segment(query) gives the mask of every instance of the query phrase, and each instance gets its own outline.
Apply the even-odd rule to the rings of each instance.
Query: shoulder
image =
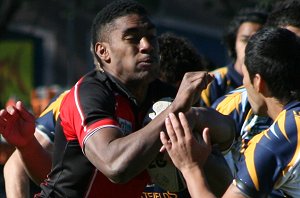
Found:
[[[219,81],[220,81],[220,80],[225,78],[229,70],[227,66],[222,67],[218,68],[211,72],[214,74],[216,80]]]
[[[212,71],[212,73],[213,73],[217,75],[226,75],[226,74],[228,71],[228,67],[226,66],[222,67],[220,67]]]
[[[244,111],[245,107],[246,108],[248,101],[247,93],[245,88],[244,87],[240,87],[219,98],[213,103],[212,107],[214,108],[221,113],[225,114],[229,114],[233,111],[236,110],[240,112]]]
[[[69,91],[69,89],[61,94],[53,98],[49,104],[46,108],[41,114],[40,116],[36,121],[36,131],[43,135],[44,137],[46,136],[52,143],[54,140],[54,134],[56,122],[58,118],[60,112],[60,108],[62,101],[64,97]]]
[[[272,129],[281,133],[292,136],[297,134],[300,133],[300,102],[292,102],[287,105],[286,105],[285,109],[281,112],[280,113],[274,122],[271,129]]]

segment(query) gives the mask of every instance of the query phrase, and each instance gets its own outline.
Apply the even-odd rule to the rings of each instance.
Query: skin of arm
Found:
[[[35,120],[34,116],[27,111],[24,107],[20,101],[16,103],[16,107],[11,107],[5,110],[1,110],[0,115],[0,127],[3,131],[0,131],[6,139],[10,144],[16,146],[17,150],[9,161],[5,168],[6,175],[12,173],[8,171],[11,167],[9,166],[15,162],[17,163],[13,165],[19,167],[18,169],[19,173],[23,172],[25,167],[32,179],[38,184],[45,178],[51,168],[51,155],[43,148],[50,149],[49,141],[48,143],[41,134],[37,133],[36,132],[34,137],[35,127]],[[22,161],[25,166],[21,165]],[[41,143],[40,145],[39,140]]]
[[[190,72],[185,75],[182,81],[181,85],[175,98],[171,105],[148,124],[146,126],[139,130],[126,136],[122,136],[120,131],[115,128],[104,128],[99,132],[94,133],[87,141],[85,147],[85,153],[89,160],[103,173],[113,182],[118,183],[122,183],[127,181],[145,169],[150,162],[155,158],[161,146],[161,142],[159,140],[159,134],[164,126],[164,120],[170,112],[187,111],[190,107],[199,97],[199,91],[203,90],[213,78],[205,72]]]
[[[199,197],[216,197],[209,190],[204,174],[202,167],[203,167],[205,162],[211,151],[211,144],[209,135],[208,128],[205,128],[202,133],[203,140],[196,140],[192,133],[192,129],[184,113],[180,112],[177,119],[174,113],[169,114],[169,115],[165,120],[166,129],[167,133],[161,132],[160,138],[174,164],[182,173],[186,181],[188,189],[192,198]]]
[[[185,113],[191,127],[194,127],[193,131],[197,138],[201,138],[203,129],[206,127],[210,128],[210,132],[211,136],[214,136],[213,144],[215,144],[215,150],[214,154],[210,154],[203,168],[204,173],[208,184],[213,190],[212,191],[215,195],[219,197],[223,195],[232,181],[233,177],[227,164],[224,158],[219,157],[221,156],[223,157],[221,152],[217,151],[221,148],[223,151],[229,149],[234,139],[235,129],[234,123],[230,117],[221,114],[213,109],[207,108],[197,107],[193,107],[191,110]]]
[[[166,129],[166,133],[161,131],[160,138],[164,146],[172,160],[174,164],[182,173],[185,179],[190,193],[192,198],[208,197],[216,197],[210,190],[207,184],[203,170],[203,166],[208,156],[211,151],[211,142],[208,128],[204,128],[202,134],[203,140],[196,140],[192,133],[192,128],[186,117],[183,113],[179,113],[177,118],[172,112],[165,121]],[[223,196],[224,197],[233,197],[238,198],[247,197],[233,184],[231,184]]]
[[[35,132],[35,138],[32,139],[33,141],[25,147],[17,148],[18,156],[19,154],[19,159],[23,162],[25,170],[28,175],[35,183],[39,185],[46,177],[49,172],[50,172],[52,163],[51,151],[53,146],[51,142],[38,132]]]
[[[38,151],[41,149],[51,152],[53,144],[46,138],[38,132],[35,132],[35,136],[38,142],[41,144],[43,148],[36,147],[38,150],[28,150],[34,154],[29,155],[23,154],[17,149],[9,159],[4,167],[5,187],[8,198],[19,197],[29,197],[29,177],[38,185],[45,179],[47,174],[51,171],[51,155],[43,152],[44,151]],[[29,158],[31,160],[25,160]],[[30,165],[33,163],[35,165]],[[34,160],[31,159],[38,159]],[[42,159],[44,160],[37,160]],[[41,153],[41,155],[38,154]]]
[[[17,152],[14,152],[8,160],[4,167],[3,174],[4,174],[5,184],[5,189],[7,198],[29,198],[29,179],[24,168],[24,166]]]
[[[11,155],[14,151],[15,149],[15,147],[11,145],[4,141],[0,140],[0,164],[3,165],[5,164]]]

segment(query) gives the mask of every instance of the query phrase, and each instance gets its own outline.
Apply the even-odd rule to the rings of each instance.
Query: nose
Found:
[[[143,52],[151,52],[149,51],[153,50],[154,46],[153,45],[149,39],[145,37],[142,37],[140,41],[140,51]]]

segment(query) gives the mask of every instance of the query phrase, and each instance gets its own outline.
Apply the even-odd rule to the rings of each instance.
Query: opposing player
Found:
[[[253,8],[247,8],[241,10],[232,20],[229,25],[226,33],[224,37],[224,42],[228,50],[228,53],[232,61],[232,62],[225,66],[212,71],[216,79],[210,83],[207,88],[201,94],[201,106],[206,106],[210,107],[218,98],[224,95],[230,91],[242,85],[242,67],[245,47],[250,37],[256,32],[263,27],[266,21],[268,16],[267,12],[261,9]]]
[[[243,68],[244,77],[243,82],[247,91],[249,100],[254,114],[261,115],[266,115],[275,120],[270,127],[254,137],[245,145],[242,151],[242,158],[238,165],[238,172],[232,184],[227,190],[223,197],[267,197],[274,189],[281,192],[283,197],[300,197],[299,184],[300,178],[298,173],[300,166],[299,148],[300,104],[300,89],[298,79],[300,72],[300,59],[298,55],[300,52],[300,39],[293,33],[286,29],[269,27],[261,30],[250,39],[246,48],[245,64]],[[178,118],[175,116],[170,116],[166,122],[168,135],[171,137],[169,143],[165,134],[162,134],[161,139],[177,167],[181,169],[187,180],[192,197],[214,197],[209,190],[206,184],[202,168],[205,159],[210,151],[210,144],[207,131],[204,131],[204,142],[198,145],[190,135],[190,129],[187,125],[183,114]],[[203,160],[195,160],[201,158]]]

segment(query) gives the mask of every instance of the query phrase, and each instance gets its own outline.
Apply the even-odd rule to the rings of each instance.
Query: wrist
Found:
[[[194,164],[180,168],[180,170],[184,176],[190,177],[189,176],[194,174],[196,172],[201,172],[202,174],[203,170],[202,172],[202,167],[198,164],[194,163],[196,164]]]

